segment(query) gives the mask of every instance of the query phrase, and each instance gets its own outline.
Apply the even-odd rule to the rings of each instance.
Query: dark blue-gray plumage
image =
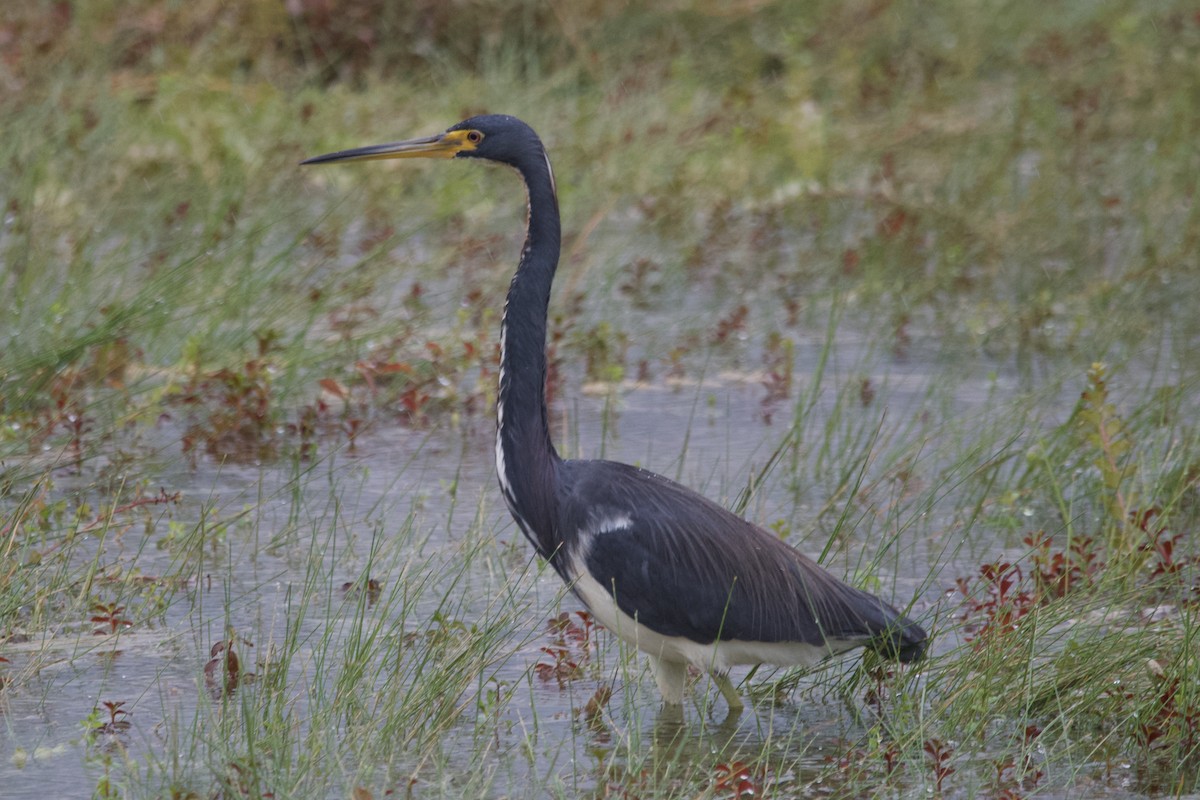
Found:
[[[501,330],[501,359],[497,411],[496,461],[503,498],[520,529],[604,626],[652,656],[658,685],[668,703],[681,703],[687,663],[711,673],[733,710],[742,705],[727,677],[729,667],[739,664],[805,664],[862,645],[890,658],[910,663],[924,655],[926,631],[879,598],[845,584],[776,537],[679,484],[650,472],[616,462],[560,459],[550,439],[545,398],[546,363],[545,350],[548,303],[562,242],[554,176],[542,143],[530,126],[511,116],[485,115],[465,120],[439,136],[339,152],[302,162],[418,157],[480,158],[510,165],[520,173],[526,185],[529,212],[527,234],[518,267],[510,285]]]

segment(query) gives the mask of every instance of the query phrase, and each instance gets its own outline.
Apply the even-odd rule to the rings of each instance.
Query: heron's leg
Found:
[[[654,669],[655,680],[666,704],[678,705],[682,704],[686,673],[686,664],[682,662],[670,661],[659,657],[651,656],[651,662]]]
[[[714,671],[710,673],[716,685],[725,699],[731,713],[736,713],[743,710],[744,704],[736,689],[729,678],[727,674]]]
[[[683,705],[677,704],[663,703],[659,708],[654,722],[653,738],[656,745],[671,745],[677,743],[687,735]]]

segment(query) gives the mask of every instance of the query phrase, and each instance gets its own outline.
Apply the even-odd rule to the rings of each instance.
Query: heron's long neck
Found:
[[[501,358],[498,397],[496,458],[500,484],[507,504],[519,526],[543,557],[549,559],[561,542],[556,526],[555,471],[558,458],[550,439],[545,394],[547,364],[545,350],[549,297],[562,243],[553,178],[544,157],[519,169],[526,182],[529,198],[529,215],[527,236],[518,268],[509,288],[501,330]]]

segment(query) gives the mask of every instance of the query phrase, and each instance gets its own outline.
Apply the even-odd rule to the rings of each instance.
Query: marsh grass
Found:
[[[144,662],[155,658],[155,624],[132,609],[140,581],[130,581],[120,597],[128,605],[131,633],[89,642],[89,629],[69,657],[72,661],[119,648],[134,677],[106,676],[97,687],[102,696],[128,697],[130,729],[96,728],[79,742],[94,775],[102,769],[104,786],[129,788],[132,780],[151,796],[208,792],[261,793],[268,787],[291,794],[319,794],[336,785],[387,785],[422,772],[424,761],[443,766],[442,740],[475,716],[479,695],[528,641],[532,576],[518,577],[486,567],[495,545],[476,533],[461,544],[428,552],[416,512],[389,524],[377,523],[362,548],[312,535],[301,537],[306,546],[276,559],[258,553],[260,512],[252,512],[242,531],[230,530],[213,554],[210,520],[200,519],[171,553],[179,562],[153,585],[171,587],[163,633],[178,649],[164,671],[142,683]],[[18,646],[31,677],[63,657],[69,631],[56,630],[36,648]],[[211,643],[227,639],[240,655],[240,669],[222,666],[214,677],[200,673]],[[318,471],[305,469],[300,493],[287,484],[258,503],[313,501],[309,484],[325,481]],[[346,525],[335,502],[322,512],[305,514],[305,524],[336,531]],[[177,642],[180,622],[190,620],[197,640]],[[180,702],[179,680],[202,691]],[[202,572],[204,581],[175,580],[175,575]],[[100,543],[93,561],[101,564],[110,555]],[[246,558],[260,566],[249,575],[242,564]],[[47,616],[70,615],[68,607]]]
[[[384,796],[734,796],[738,793],[864,795],[1184,794],[1196,790],[1200,687],[1197,683],[1197,250],[1195,96],[1200,25],[1187,5],[1071,4],[1052,16],[1011,4],[989,15],[963,4],[761,3],[670,8],[526,3],[351,3],[336,17],[312,3],[200,3],[20,3],[0,16],[7,52],[0,86],[0,659],[5,785],[129,797]],[[536,124],[553,154],[567,235],[552,324],[556,429],[567,453],[635,461],[702,489],[917,617],[936,633],[933,655],[916,670],[850,661],[813,673],[758,671],[743,685],[758,707],[731,726],[705,680],[698,680],[682,721],[661,719],[643,660],[603,633],[550,664],[548,622],[576,608],[503,518],[487,471],[497,312],[519,243],[523,206],[511,174],[458,166],[298,171],[296,161],[322,151],[431,132],[481,110],[514,112]],[[229,648],[239,656],[237,688],[228,688]]]

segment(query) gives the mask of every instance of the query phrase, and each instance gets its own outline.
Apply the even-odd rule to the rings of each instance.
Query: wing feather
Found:
[[[801,642],[821,647],[831,642],[862,643],[911,626],[910,636],[925,633],[880,599],[842,583],[816,564],[769,533],[698,494],[662,476],[619,463],[603,461],[563,461],[559,501],[560,530],[573,558],[581,558],[594,578],[609,591],[622,611],[663,636],[682,636],[705,645],[717,639],[765,642]]]

